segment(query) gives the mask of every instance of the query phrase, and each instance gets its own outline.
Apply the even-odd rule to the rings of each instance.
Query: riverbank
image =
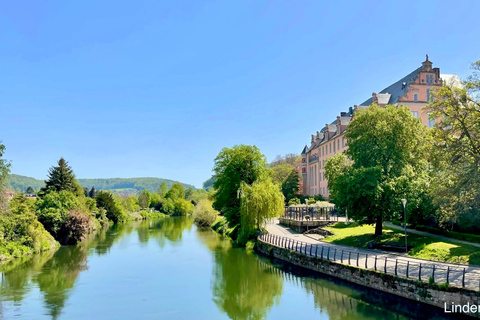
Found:
[[[344,280],[366,287],[378,290],[402,297],[411,300],[423,303],[440,308],[449,308],[452,304],[459,305],[474,305],[476,306],[480,304],[480,296],[479,292],[465,288],[461,288],[445,285],[438,285],[434,283],[428,283],[411,278],[409,279],[394,275],[368,269],[357,266],[348,265],[306,254],[307,252],[311,252],[312,247],[308,250],[307,246],[304,246],[306,253],[300,253],[295,246],[293,250],[286,249],[260,240],[256,244],[255,249],[257,253],[272,258],[276,258],[287,262],[299,267],[304,268]],[[478,313],[468,315],[473,317],[480,318],[480,314]],[[301,245],[300,251],[303,250]]]

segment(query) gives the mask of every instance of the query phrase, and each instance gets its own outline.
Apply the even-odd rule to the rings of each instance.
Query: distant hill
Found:
[[[80,184],[89,189],[94,186],[96,190],[108,190],[116,192],[130,191],[127,193],[138,192],[142,190],[147,190],[151,192],[156,192],[161,183],[165,182],[169,188],[178,181],[158,178],[144,177],[146,178],[118,178],[96,179],[77,179]],[[17,191],[25,191],[30,186],[36,190],[40,189],[45,185],[43,180],[39,180],[29,177],[13,174],[9,174],[7,188]],[[195,189],[195,186],[179,182],[186,188],[191,188]]]

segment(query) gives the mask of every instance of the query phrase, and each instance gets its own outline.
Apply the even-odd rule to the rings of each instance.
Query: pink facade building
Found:
[[[322,129],[311,136],[310,146],[306,145],[302,152],[302,162],[303,194],[312,196],[318,194],[329,198],[328,182],[326,178],[324,169],[326,160],[337,153],[342,152],[348,148],[345,136],[345,131],[348,124],[354,115],[355,110],[365,108],[374,103],[380,106],[393,105],[402,105],[408,107],[411,111],[413,117],[421,118],[422,123],[429,128],[434,126],[435,120],[429,119],[429,115],[422,111],[432,97],[431,93],[434,88],[442,85],[444,81],[459,81],[458,76],[448,75],[440,75],[440,68],[433,68],[432,64],[427,55],[426,59],[421,66],[393,84],[387,87],[378,93],[373,93],[371,97],[359,105],[351,106],[347,112],[341,112],[335,121],[326,124]]]

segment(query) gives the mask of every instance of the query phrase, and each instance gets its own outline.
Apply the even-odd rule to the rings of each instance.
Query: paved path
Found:
[[[420,231],[413,229],[407,228],[407,233],[420,235],[438,239],[443,241],[464,244],[473,246],[478,247],[480,248],[480,244],[478,243],[474,243],[466,241],[443,236],[441,235],[437,235],[426,232]],[[397,230],[404,231],[404,228],[400,226],[395,225],[390,222],[385,222],[385,226],[392,228]]]
[[[283,247],[310,255],[320,257],[341,263],[382,271],[391,274],[406,277],[408,272],[408,278],[420,278],[424,281],[428,281],[433,275],[436,283],[445,283],[448,278],[450,284],[456,286],[461,287],[463,282],[463,275],[465,269],[465,286],[478,291],[480,287],[480,268],[471,266],[440,262],[436,262],[427,260],[409,257],[405,255],[392,253],[379,250],[372,250],[340,245],[319,241],[299,233],[291,229],[278,224],[278,220],[265,226],[270,235],[275,235],[275,238],[271,236],[263,238],[262,240]]]

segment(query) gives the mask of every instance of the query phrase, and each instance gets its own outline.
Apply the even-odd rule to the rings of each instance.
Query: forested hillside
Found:
[[[151,192],[156,192],[161,183],[165,182],[169,188],[178,181],[169,180],[165,179],[145,177],[147,178],[119,178],[97,179],[77,179],[80,184],[89,189],[94,186],[96,190],[127,191],[129,190],[134,192],[138,192],[142,190],[147,190]],[[32,187],[35,191],[45,186],[44,180],[39,180],[29,177],[13,174],[9,174],[7,188],[17,191],[25,191],[28,187]],[[195,186],[179,182],[186,188],[195,188]]]

